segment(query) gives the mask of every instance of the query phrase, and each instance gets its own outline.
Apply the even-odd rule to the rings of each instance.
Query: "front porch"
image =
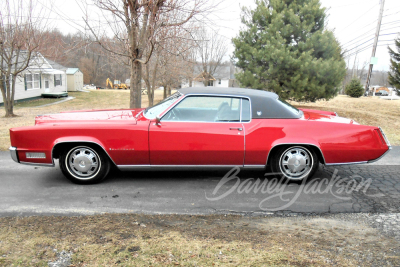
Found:
[[[45,98],[55,98],[68,97],[68,92],[62,91],[64,92],[49,92],[41,94],[42,97]]]

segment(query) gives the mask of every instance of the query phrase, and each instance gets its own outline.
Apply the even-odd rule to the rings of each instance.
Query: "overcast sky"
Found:
[[[380,0],[320,0],[323,7],[327,8],[328,20],[328,28],[334,32],[339,41],[345,49],[349,50],[349,54],[355,54],[356,50],[361,50],[356,57],[360,65],[364,62],[369,62],[372,51],[372,46],[379,14]],[[387,45],[393,46],[394,40],[400,31],[400,0],[385,0],[382,24],[376,56],[378,59],[378,64],[374,66],[374,70],[389,70],[389,56],[387,50]],[[225,0],[218,7],[214,14],[210,16],[210,26],[216,30],[227,39],[230,47],[229,52],[233,52],[233,47],[230,40],[237,35],[241,27],[240,17],[241,11],[241,6],[247,6],[254,7],[255,5],[252,0]],[[65,32],[76,32],[82,23],[82,13],[76,2],[81,0],[53,0],[55,4],[54,12],[51,16],[54,20],[54,25],[61,30]],[[354,63],[354,55],[346,60],[351,68]],[[47,0],[36,0],[40,3],[45,4]],[[95,14],[94,6],[91,13]]]

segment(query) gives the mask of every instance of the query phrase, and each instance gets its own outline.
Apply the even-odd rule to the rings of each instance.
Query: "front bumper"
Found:
[[[20,163],[19,158],[18,160],[17,148],[15,147],[10,147],[9,149],[11,156],[11,157],[15,162]]]

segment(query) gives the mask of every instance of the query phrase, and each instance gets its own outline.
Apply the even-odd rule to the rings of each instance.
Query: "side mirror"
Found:
[[[161,124],[161,121],[160,117],[156,116],[155,121],[156,119],[156,123],[154,124],[159,125]]]

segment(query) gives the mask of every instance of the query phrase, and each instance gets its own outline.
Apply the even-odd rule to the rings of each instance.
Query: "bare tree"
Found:
[[[202,11],[205,11],[207,0],[106,0],[93,0],[95,5],[105,12],[105,19],[113,33],[115,41],[120,43],[120,49],[111,49],[110,44],[106,42],[102,42],[100,36],[107,35],[107,32],[97,32],[89,24],[89,20],[85,21],[98,42],[108,51],[127,58],[127,62],[130,67],[130,108],[141,108],[141,93],[142,65],[147,63],[152,55],[156,44],[156,37],[160,31],[165,28],[174,28],[181,27]]]
[[[15,116],[13,109],[14,105],[15,89],[17,78],[29,65],[32,59],[39,59],[36,51],[39,46],[42,39],[41,32],[44,26],[44,20],[38,15],[42,12],[34,13],[35,8],[32,1],[28,1],[20,0],[16,1],[4,0],[0,4],[0,87],[6,112],[5,117],[11,117]]]
[[[157,37],[156,47],[155,47],[153,56],[149,62],[145,64],[144,78],[148,94],[149,106],[153,106],[154,94],[155,88],[161,85],[164,86],[164,98],[171,93],[171,87],[178,87],[181,83],[183,79],[187,76],[187,72],[193,73],[192,69],[193,61],[191,57],[195,48],[195,43],[190,34],[186,29],[176,28],[171,28],[169,29],[165,29]],[[192,29],[190,25],[188,29]]]
[[[226,55],[228,46],[226,40],[223,36],[220,35],[218,31],[214,31],[208,30],[204,27],[200,27],[197,31],[195,37],[197,45],[197,56],[201,62],[202,69],[203,73],[203,82],[206,87],[208,84],[208,77],[213,76],[218,69],[223,63],[225,55]]]

